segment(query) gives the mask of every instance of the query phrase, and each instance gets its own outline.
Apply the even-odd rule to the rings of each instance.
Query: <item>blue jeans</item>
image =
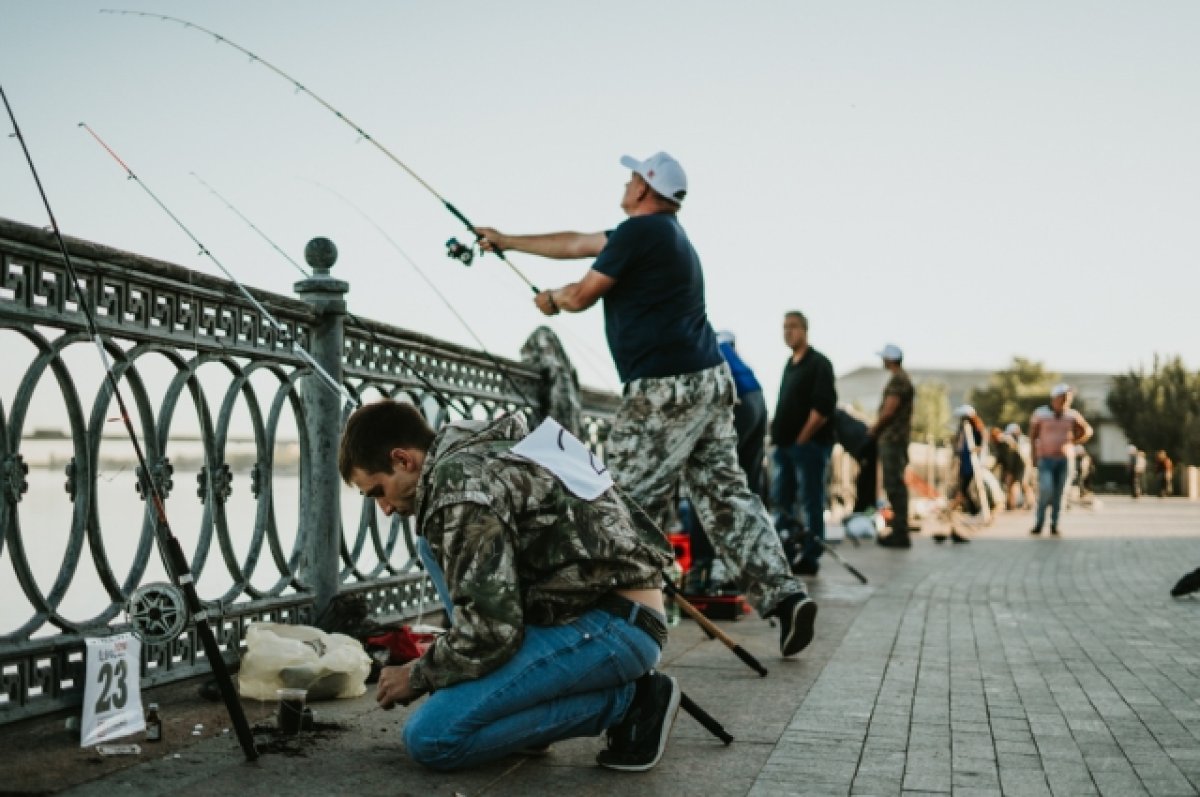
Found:
[[[410,757],[428,767],[445,771],[478,765],[525,748],[541,746],[567,738],[597,735],[616,724],[625,714],[634,696],[634,681],[656,665],[661,655],[657,643],[645,632],[624,619],[597,608],[562,626],[525,626],[522,645],[511,659],[481,678],[463,681],[435,692],[411,714],[402,733]],[[418,536],[418,552],[449,616],[453,612],[444,576],[424,538]]]
[[[1069,475],[1069,463],[1066,457],[1040,457],[1037,462],[1038,480],[1038,503],[1035,524],[1035,529],[1043,526],[1047,506],[1051,506],[1051,526],[1057,528],[1064,489]]]
[[[824,548],[817,540],[825,540],[824,518],[827,470],[833,446],[810,442],[800,445],[776,446],[773,455],[776,471],[771,493],[777,528],[782,528],[794,522],[797,510],[797,491],[800,495],[799,506],[807,534],[801,553],[803,561],[816,562]]]

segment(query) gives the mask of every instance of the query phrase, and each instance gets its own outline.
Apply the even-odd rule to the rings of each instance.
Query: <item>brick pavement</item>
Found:
[[[663,666],[738,739],[725,749],[682,714],[662,764],[649,774],[627,775],[600,770],[592,762],[601,742],[588,738],[558,744],[546,758],[508,760],[471,772],[442,775],[419,769],[403,756],[397,734],[405,712],[379,713],[367,697],[317,706],[318,714],[338,729],[306,741],[289,755],[265,755],[254,766],[242,763],[235,744],[225,735],[179,748],[122,769],[63,744],[45,753],[64,774],[72,760],[86,761],[93,779],[70,793],[107,795],[115,790],[143,793],[516,795],[572,793],[572,797],[636,790],[639,795],[1180,795],[1200,794],[1200,599],[1173,600],[1166,594],[1177,578],[1200,563],[1200,503],[1108,498],[1100,511],[1071,510],[1064,518],[1064,537],[1028,537],[1028,515],[1003,515],[970,546],[934,545],[924,533],[910,552],[843,546],[840,552],[872,578],[864,588],[828,559],[811,586],[821,603],[817,641],[796,661],[777,659],[776,630],[753,618],[723,626],[772,670],[761,679],[687,622],[672,634]],[[189,727],[187,704],[179,700],[163,708],[181,729]],[[270,706],[247,704],[254,721],[270,716]],[[79,781],[51,779],[54,789]]]
[[[1076,509],[1065,516],[1063,537],[1029,537],[1027,515],[1004,516],[970,546],[936,546],[923,541],[911,552],[887,552],[910,561],[872,596],[801,705],[752,788],[750,794],[1187,795],[1200,793],[1200,607],[1195,599],[1173,600],[1166,593],[1177,578],[1200,563],[1200,508],[1180,502],[1110,499],[1097,511]]]

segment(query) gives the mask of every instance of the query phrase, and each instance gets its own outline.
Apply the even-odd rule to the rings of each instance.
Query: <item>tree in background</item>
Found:
[[[1130,442],[1146,452],[1151,461],[1158,450],[1165,450],[1175,463],[1200,463],[1200,374],[1188,372],[1178,355],[1162,361],[1156,354],[1152,372],[1146,373],[1144,368],[1114,377],[1112,389],[1107,398],[1108,407]]]
[[[1047,370],[1042,363],[1015,356],[1010,368],[993,373],[986,388],[970,390],[967,399],[975,408],[981,419],[988,425],[1003,428],[1010,423],[1017,423],[1027,433],[1031,415],[1036,408],[1048,403],[1051,389],[1060,379],[1059,374]],[[1073,405],[1082,412],[1078,398]]]
[[[939,382],[923,382],[915,385],[912,425],[912,438],[914,442],[926,442],[931,438],[935,444],[946,443],[951,437],[951,410],[949,403],[947,386]]]

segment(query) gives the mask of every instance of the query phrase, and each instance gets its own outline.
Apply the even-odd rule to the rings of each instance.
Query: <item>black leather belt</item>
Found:
[[[656,642],[660,649],[664,648],[667,641],[667,629],[664,623],[656,616],[654,611],[650,610],[638,603],[615,593],[608,593],[599,600],[595,607],[621,618],[645,632]]]

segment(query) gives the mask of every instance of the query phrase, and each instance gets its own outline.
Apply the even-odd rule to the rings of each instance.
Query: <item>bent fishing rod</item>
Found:
[[[225,44],[239,51],[292,84],[296,91],[306,94],[356,132],[361,140],[367,141],[403,170],[436,199],[477,238],[477,242],[482,240],[474,225],[458,208],[439,193],[413,170],[356,123],[306,86],[278,67],[242,46],[212,30],[180,18],[156,13],[121,9],[101,9],[101,13],[141,16],[176,23],[212,36],[219,43]],[[491,250],[537,295],[542,292],[528,277],[512,263],[502,249],[493,246]],[[472,252],[469,248],[452,239],[447,242],[448,255],[470,266]]]
[[[88,299],[80,286],[80,281],[29,150],[6,94],[0,85],[0,95],[35,182],[60,251],[68,281],[72,287],[76,303],[84,315],[86,326],[100,356],[109,390],[116,400],[124,426],[134,450],[138,466],[137,477],[143,494],[153,508],[156,541],[170,579],[183,594],[196,631],[228,712],[240,745],[247,760],[254,761],[259,757],[252,732],[214,632],[209,624],[207,612],[199,596],[186,557],[178,540],[173,534],[167,517],[164,499],[148,465]]]
[[[223,195],[196,173],[192,172],[192,176],[203,185],[232,212],[244,222],[275,251],[289,263],[305,278],[311,278],[311,274]],[[417,369],[399,347],[393,348],[404,364],[418,381],[442,401],[446,401],[445,395],[426,377]],[[346,315],[348,321],[356,328],[366,333],[373,343],[383,348],[388,348],[371,327],[347,310]],[[485,353],[504,377],[508,378],[507,372],[501,369],[493,356],[483,348],[482,340],[475,338]],[[471,411],[461,399],[458,405],[465,417],[470,417]],[[513,387],[522,400],[529,402],[517,384],[513,383]],[[459,320],[465,322],[455,313]]]
[[[137,183],[151,198],[199,248],[199,253],[209,258],[233,284],[241,294],[259,313],[263,320],[276,330],[282,342],[290,345],[292,351],[336,394],[344,401],[343,406],[357,407],[361,404],[311,356],[288,331],[236,278],[224,265],[131,169],[103,139],[86,123],[80,121],[79,126],[85,129],[96,141],[125,171],[129,179]]]

